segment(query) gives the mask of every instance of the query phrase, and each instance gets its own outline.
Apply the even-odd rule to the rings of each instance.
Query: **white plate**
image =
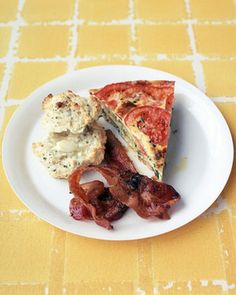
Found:
[[[219,195],[227,181],[231,170],[233,159],[233,145],[229,129],[223,117],[212,101],[196,88],[187,82],[173,75],[163,72],[148,68],[133,66],[100,66],[85,69],[64,75],[42,86],[31,94],[15,113],[10,122],[6,131],[3,143],[3,161],[6,174],[13,189],[26,206],[42,219],[66,231],[83,236],[100,239],[113,240],[128,240],[144,238],[158,235],[175,229],[191,221],[207,209]],[[173,113],[172,130],[178,130],[171,135],[167,159],[167,166],[165,172],[165,181],[175,187],[182,197],[181,201],[171,210],[171,219],[166,221],[159,220],[153,221],[148,221],[137,216],[132,210],[128,211],[122,219],[113,223],[115,229],[111,232],[98,226],[92,221],[81,222],[73,220],[69,214],[68,207],[71,196],[69,192],[67,182],[51,178],[32,152],[31,147],[32,142],[39,140],[44,134],[40,125],[42,113],[41,108],[42,99],[50,93],[59,93],[70,89],[81,94],[87,94],[88,89],[102,86],[112,82],[132,80],[143,79],[149,80],[164,79],[176,81],[175,95],[176,99]],[[150,175],[150,170],[143,165],[141,171]]]

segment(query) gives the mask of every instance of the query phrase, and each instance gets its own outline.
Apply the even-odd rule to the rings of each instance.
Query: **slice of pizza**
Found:
[[[165,159],[170,131],[170,125],[172,110],[174,99],[174,81],[150,81],[142,80],[140,81],[131,81],[111,84],[99,89],[94,89],[89,92],[102,106],[106,118],[118,128],[122,136],[131,148],[136,151],[139,158],[147,165],[152,168],[159,180],[162,180]]]

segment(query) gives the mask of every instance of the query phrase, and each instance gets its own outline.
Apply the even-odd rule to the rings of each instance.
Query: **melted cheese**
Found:
[[[47,168],[49,172],[53,177],[60,178],[67,178],[73,171],[73,170],[79,166],[92,164],[96,165],[100,164],[104,157],[105,144],[106,138],[104,129],[96,125],[80,134],[76,134],[68,133],[70,134],[60,133],[62,134],[51,133],[44,141],[37,143],[33,144],[33,150],[35,154],[39,157],[41,161]]]
[[[78,150],[78,145],[75,141],[71,140],[62,140],[58,142],[57,141],[55,148],[53,149],[59,152],[63,152],[67,153],[74,152]]]

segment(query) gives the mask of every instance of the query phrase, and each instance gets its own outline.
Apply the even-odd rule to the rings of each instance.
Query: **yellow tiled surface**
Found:
[[[8,213],[1,215],[0,226],[1,233],[4,238],[0,242],[1,250],[0,254],[1,264],[0,275],[2,283],[7,283],[15,281],[32,282],[40,283],[48,280],[49,278],[51,246],[53,228],[47,224],[39,220],[29,212],[20,215]],[[16,247],[12,246],[16,243]]]
[[[109,282],[120,282],[123,280],[125,272],[125,281],[137,280],[137,267],[136,269],[138,248],[137,247],[136,242],[130,242],[126,243],[120,242],[112,243],[101,241],[91,240],[88,244],[87,238],[83,238],[71,235],[66,238],[65,252],[66,258],[64,273],[64,281],[67,283],[75,283],[79,281],[85,281],[89,278],[90,281],[103,281],[109,284]],[[116,265],[120,265],[115,271],[105,272],[99,270],[103,269],[111,269]],[[85,250],[78,253],[78,247]],[[129,266],[127,269],[127,260],[129,262]],[[96,247],[96,253],[92,250]],[[78,279],[78,273],[80,273],[80,277]],[[92,267],[93,272],[90,271]]]
[[[122,0],[118,1],[92,0],[7,0],[0,3],[0,146],[7,125],[12,115],[22,101],[35,89],[44,83],[67,72],[91,66],[110,64],[126,64],[147,66],[172,73],[194,84],[213,99],[228,123],[236,145],[236,4],[234,0],[217,1],[211,0]],[[141,294],[152,295],[180,294],[205,295],[236,295],[236,164],[234,164],[231,176],[218,201],[211,206],[211,214],[205,214],[180,229],[164,235],[139,241],[121,242],[111,242],[88,239],[66,233],[40,220],[34,215],[20,202],[11,188],[4,173],[2,165],[2,153],[0,149],[0,277],[0,295],[52,295],[118,295],[122,294],[131,295]]]
[[[59,56],[64,56],[68,55],[69,51],[69,28],[66,26],[52,26],[48,27],[42,26],[28,26],[22,28],[20,32],[21,35],[19,44],[18,53],[19,57],[39,58],[46,57],[44,58]]]
[[[201,280],[203,277],[208,280],[219,277],[224,278],[225,274],[224,273],[223,262],[221,258],[221,246],[219,242],[219,237],[217,225],[217,217],[213,216],[212,218],[201,217],[191,223],[191,226],[185,226],[177,231],[172,232],[168,235],[164,235],[162,239],[156,238],[156,242],[153,246],[153,268],[154,276],[162,281],[184,281],[187,276],[189,280]],[[159,269],[159,266],[166,264],[166,268]],[[205,257],[208,257],[207,264],[205,262]],[[184,247],[182,244],[184,238],[185,242]],[[176,255],[176,251],[178,248],[178,255]],[[186,251],[186,249],[191,249],[191,251]],[[193,258],[197,256],[197,260]],[[175,265],[172,269],[171,265]]]
[[[106,57],[95,58],[94,60],[80,61],[77,63],[76,68],[76,69],[80,69],[89,67],[105,65],[109,65],[114,64],[112,65],[122,64],[126,65],[128,64],[132,65],[133,63],[129,58],[128,56],[120,57],[112,57],[104,56]]]
[[[74,1],[72,0],[60,0],[60,3],[56,0],[49,0],[51,1],[45,0],[25,0],[25,2],[22,14],[25,20],[31,22],[56,21],[60,20],[61,21],[65,20],[70,19],[73,17],[74,9]]]
[[[50,62],[46,63],[34,62],[30,62],[26,63],[18,62],[14,66],[12,73],[12,77],[9,86],[7,96],[9,98],[19,98],[21,99],[26,97],[36,88],[50,80],[58,76],[63,74],[66,70],[66,63],[62,62]]]
[[[216,61],[205,61],[202,63],[205,77],[206,89],[208,95],[213,96],[235,96],[236,92],[236,77],[235,73],[236,65],[236,60],[231,61],[227,60],[218,60]]]
[[[2,141],[6,127],[13,114],[17,108],[17,106],[11,106],[9,107],[4,109],[3,107],[2,109],[3,113],[1,117],[2,123],[1,121],[0,138],[0,144],[2,147]],[[2,155],[2,150],[0,150],[0,155]]]
[[[97,26],[89,26],[85,25],[83,26],[79,26],[78,31],[78,41],[79,39],[77,50],[77,55],[86,56],[88,55],[93,56],[101,55],[124,54],[128,54],[129,39],[129,35],[130,31],[128,25],[106,26],[101,25]]]
[[[236,118],[234,115],[236,111],[236,104],[231,102],[232,103],[228,102],[229,103],[218,103],[216,104],[217,106],[220,110],[227,121],[228,125],[229,125],[232,136],[236,146]]]
[[[25,209],[25,207],[23,203],[19,201],[16,197],[9,184],[3,170],[2,161],[2,151],[0,150],[1,159],[0,160],[0,188],[1,186],[0,193],[0,200],[1,198],[0,206],[0,210],[17,209]],[[13,106],[5,108],[2,128],[0,130],[0,145],[2,145],[2,141],[3,137],[7,124],[14,112],[17,108],[17,106]]]
[[[223,25],[219,26],[207,25],[194,25],[194,29],[196,36],[197,49],[199,53],[207,55],[236,55],[236,25]]]
[[[7,1],[1,1],[0,17],[0,21],[3,22],[11,21],[15,19],[16,15],[17,8],[18,2],[17,0],[9,0]]]
[[[11,31],[10,28],[0,28],[0,41],[1,39],[0,46],[0,58],[5,56],[7,53],[8,48],[10,39],[10,35]]]
[[[155,25],[151,26],[139,25],[137,27],[137,52],[140,54],[166,54],[179,55],[190,54],[191,52],[189,40],[187,32],[187,25]]]
[[[4,285],[0,286],[0,294],[9,295],[23,295],[21,294],[28,295],[33,295],[31,294],[38,295],[44,295],[45,293],[46,285],[44,284],[39,284],[35,285],[13,285]]]
[[[151,0],[147,1],[139,0],[134,0],[134,1],[136,8],[136,14],[137,18],[145,19],[150,20],[177,20],[185,18],[187,13],[186,12],[184,0],[174,0],[170,1],[162,0]]]
[[[1,87],[1,82],[3,77],[4,71],[4,64],[0,64],[0,85]]]
[[[193,70],[192,63],[188,61],[161,61],[153,60],[149,59],[149,60],[142,62],[141,65],[144,66],[154,68],[163,71],[169,72],[178,76],[188,81],[193,84],[195,83],[194,74]]]
[[[230,0],[223,0],[225,1],[217,0],[190,0],[192,15],[194,17],[205,20],[214,20],[235,19],[236,17],[236,9],[234,1]]]
[[[79,5],[79,16],[84,19],[92,21],[111,21],[115,19],[125,19],[128,17],[129,13],[129,1],[127,0],[112,1],[102,0],[96,1],[98,0],[89,0],[91,1],[84,0],[80,0]]]

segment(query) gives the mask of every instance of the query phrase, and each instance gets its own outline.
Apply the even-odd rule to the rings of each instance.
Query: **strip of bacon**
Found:
[[[104,185],[102,182],[95,180],[97,181],[93,181],[80,185],[83,190],[88,197],[89,198],[83,201],[80,197],[75,197],[71,200],[70,205],[70,211],[71,215],[74,219],[79,220],[93,219],[91,214],[89,210],[86,205],[89,200],[93,200],[103,193],[104,189]],[[84,195],[77,191],[77,185],[78,179],[75,178],[74,180],[71,175],[71,188],[74,192],[75,196],[79,196],[84,197]]]
[[[92,167],[85,167],[75,170],[69,178],[69,183],[70,191],[74,194],[74,198],[71,200],[69,209],[70,209],[71,216],[75,219],[80,220],[92,219],[99,225],[109,230],[113,228],[110,222],[118,219],[122,217],[125,212],[128,208],[125,204],[123,204],[117,199],[113,198],[108,188],[104,188],[104,184],[99,181],[92,181],[81,185],[80,182],[81,177],[85,172],[92,171],[97,171],[102,173],[109,183],[116,183],[116,177],[114,173],[115,172],[108,168],[101,168],[90,166]]]
[[[173,187],[165,183],[156,181],[138,173],[133,173],[128,171],[121,174],[119,183],[117,185],[110,187],[110,191],[113,197],[118,199],[121,202],[134,210],[140,217],[145,218],[152,218],[157,217],[161,219],[170,219],[168,211],[180,198],[179,194],[175,190]]]
[[[180,199],[180,195],[175,191],[173,187],[165,183],[156,181],[138,173],[128,156],[125,149],[109,129],[107,132],[107,140],[105,159],[102,165],[79,168],[73,172],[69,179],[70,190],[75,195],[70,204],[70,210],[72,217],[79,220],[88,219],[93,219],[99,225],[109,229],[113,228],[110,222],[121,218],[128,207],[132,208],[137,214],[143,218],[152,218],[157,217],[163,219],[169,219],[168,210]],[[81,176],[88,171],[96,171],[102,174],[109,184],[109,188],[104,188],[104,184],[99,181],[94,181],[81,185],[80,182]]]

